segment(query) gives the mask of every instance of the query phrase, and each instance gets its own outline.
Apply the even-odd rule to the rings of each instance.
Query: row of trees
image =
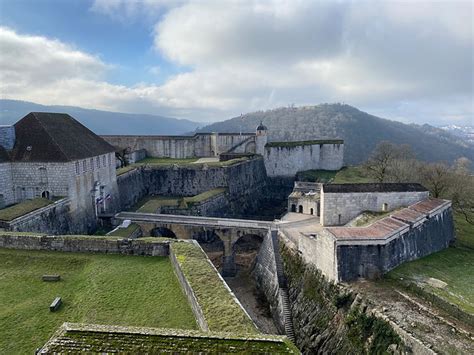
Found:
[[[462,157],[458,159],[451,165],[444,163],[428,163],[416,159],[414,154],[409,145],[397,145],[386,141],[379,143],[364,166],[369,176],[378,182],[419,182],[430,190],[432,196],[438,198],[443,198],[452,200],[454,209],[458,212],[462,214],[469,223],[474,224],[474,176],[472,173],[472,163],[468,158]]]

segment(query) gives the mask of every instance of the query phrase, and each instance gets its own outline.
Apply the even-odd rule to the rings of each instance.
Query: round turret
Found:
[[[263,125],[263,122],[259,122],[261,123],[257,126],[257,129],[256,127],[257,132],[260,131],[267,131],[267,127]]]

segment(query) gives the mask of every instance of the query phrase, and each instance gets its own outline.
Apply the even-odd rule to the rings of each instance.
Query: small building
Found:
[[[115,163],[115,148],[67,114],[59,113],[31,112],[12,126],[0,127],[0,202],[3,206],[39,197],[50,199],[57,197],[66,197],[70,199],[70,212],[93,225],[99,213],[115,210],[115,206],[118,202]]]
[[[294,189],[288,198],[288,212],[300,213],[319,216],[320,214],[320,196],[321,184],[312,182],[301,182],[297,181],[294,185]]]

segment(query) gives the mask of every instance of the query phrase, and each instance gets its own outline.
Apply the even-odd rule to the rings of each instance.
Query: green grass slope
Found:
[[[42,346],[63,322],[85,322],[90,323],[192,329],[198,329],[193,314],[175,276],[169,259],[162,257],[137,257],[129,256],[10,250],[0,249],[0,354],[20,354],[33,353],[36,348]],[[49,305],[56,296],[62,296],[63,304],[59,311],[53,313],[49,311]],[[59,283],[43,282],[40,277],[44,274],[60,274],[62,279]]]

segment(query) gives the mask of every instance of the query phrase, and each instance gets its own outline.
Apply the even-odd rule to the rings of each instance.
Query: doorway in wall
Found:
[[[41,193],[41,197],[46,199],[50,199],[50,192],[48,191],[44,191]]]
[[[301,204],[299,207],[299,213],[303,213],[303,207]]]

